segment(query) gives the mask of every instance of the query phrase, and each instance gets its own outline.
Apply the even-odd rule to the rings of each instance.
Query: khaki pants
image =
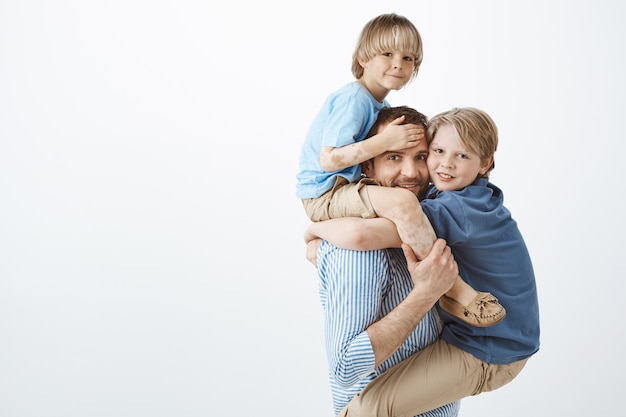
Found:
[[[437,338],[434,343],[391,368],[376,378],[339,413],[338,417],[363,417],[367,416],[378,417],[412,417],[465,397],[497,389],[513,380],[523,368],[528,359],[504,365],[496,365],[483,362],[472,355]]]
[[[369,185],[378,185],[375,181],[369,178],[363,178],[358,181],[350,183],[343,177],[337,177],[334,187],[318,198],[303,199],[302,202],[306,213],[310,220],[314,222],[336,218],[351,217],[375,218],[376,214],[371,204],[367,187]]]

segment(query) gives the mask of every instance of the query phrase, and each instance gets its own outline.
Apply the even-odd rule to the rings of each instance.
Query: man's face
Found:
[[[417,196],[427,188],[429,181],[428,167],[426,163],[428,152],[426,141],[422,139],[417,146],[397,151],[390,151],[382,154],[363,164],[363,172],[369,177],[379,182],[382,186],[391,187],[398,187],[410,190]],[[381,126],[378,131],[379,133],[385,126]]]

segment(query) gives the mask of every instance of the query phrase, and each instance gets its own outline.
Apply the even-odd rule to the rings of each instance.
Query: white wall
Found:
[[[332,408],[325,368],[321,311],[314,268],[305,261],[301,235],[308,222],[294,192],[299,148],[310,122],[327,94],[351,79],[350,57],[359,30],[372,16],[393,11],[413,19],[425,41],[425,58],[417,80],[402,91],[389,94],[390,103],[411,105],[430,116],[454,106],[472,105],[488,111],[498,123],[502,136],[492,180],[505,190],[506,202],[523,231],[534,260],[541,302],[542,347],[515,382],[499,390],[463,400],[461,416],[618,415],[619,383],[626,371],[622,355],[626,339],[623,260],[624,142],[625,79],[623,5],[617,1],[395,1],[237,2],[117,0],[104,2],[23,0],[0,2],[0,413],[3,417],[60,416],[332,416]]]

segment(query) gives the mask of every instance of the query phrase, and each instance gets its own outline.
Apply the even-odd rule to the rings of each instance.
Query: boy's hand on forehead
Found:
[[[425,139],[423,126],[412,124],[402,124],[404,121],[404,115],[388,123],[382,132],[387,138],[388,150],[395,151],[417,146],[420,142],[420,141]]]

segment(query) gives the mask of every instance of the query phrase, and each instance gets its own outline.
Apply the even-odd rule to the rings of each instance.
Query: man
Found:
[[[394,249],[359,251],[338,248],[325,241],[313,240],[307,247],[307,258],[317,264],[320,281],[320,296],[325,315],[325,337],[330,380],[335,412],[339,413],[368,383],[389,368],[407,358],[435,340],[442,331],[441,320],[432,306],[452,285],[458,274],[458,267],[444,241],[438,240],[427,257],[419,263],[410,248]],[[363,172],[371,180],[383,186],[404,188],[418,196],[428,187],[427,146],[425,141],[414,147],[382,154],[363,164]],[[405,114],[405,122],[426,126],[427,118],[407,106],[382,109],[370,134],[375,134],[393,119]],[[457,401],[428,412],[420,416],[454,416],[458,414],[459,402]],[[315,223],[307,232],[305,240],[315,238]],[[388,221],[382,217],[369,222]],[[346,219],[336,219],[342,221],[344,234]],[[332,224],[333,220],[328,220],[325,227]]]

